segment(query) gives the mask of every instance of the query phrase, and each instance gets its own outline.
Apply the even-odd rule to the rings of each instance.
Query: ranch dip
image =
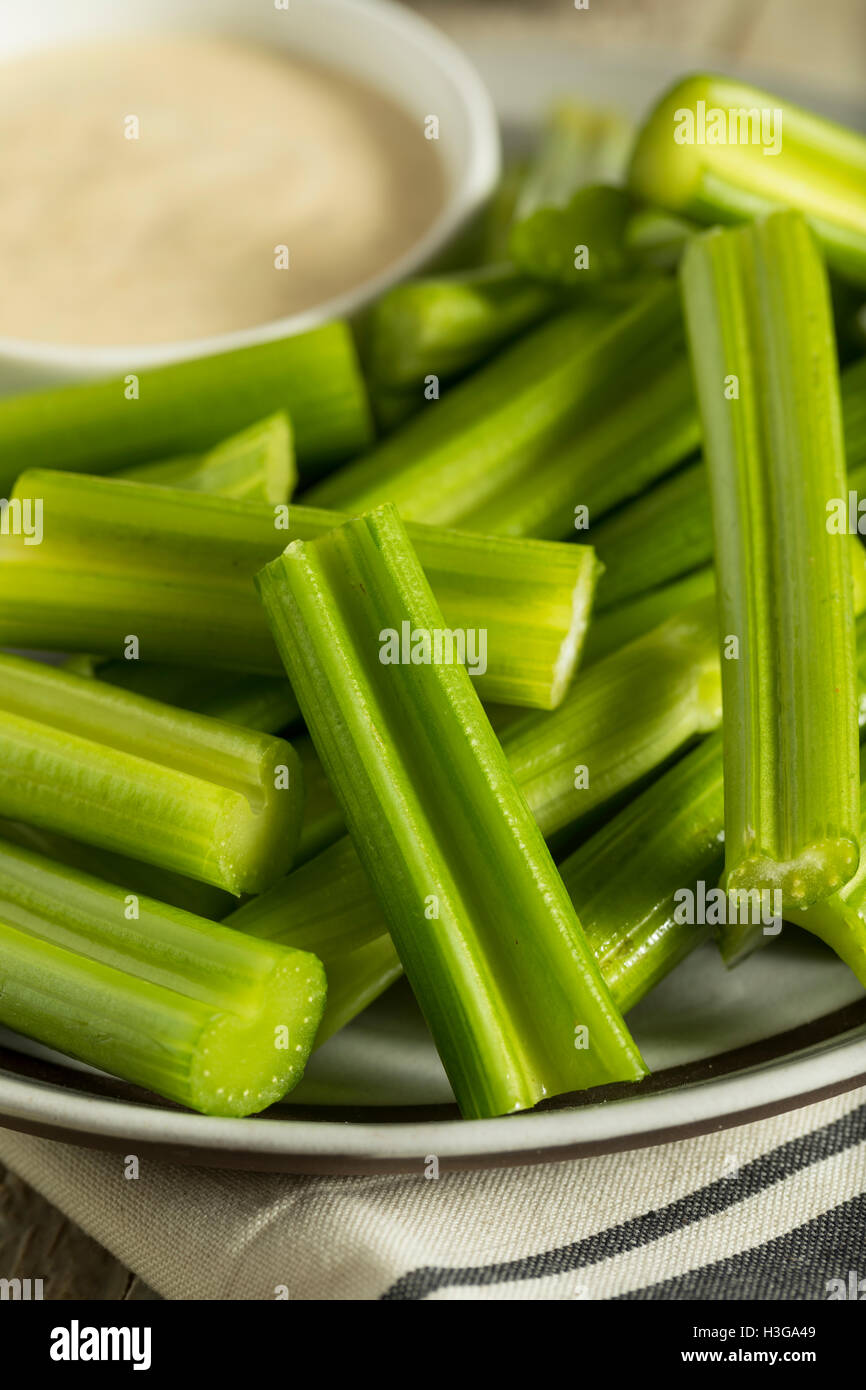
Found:
[[[4,268],[0,312],[0,336],[36,341],[88,345],[144,344],[202,337],[249,327],[306,309],[364,282],[410,248],[431,224],[444,201],[444,178],[434,143],[425,139],[422,125],[379,93],[339,73],[228,38],[166,36],[39,52],[0,64],[0,263]]]

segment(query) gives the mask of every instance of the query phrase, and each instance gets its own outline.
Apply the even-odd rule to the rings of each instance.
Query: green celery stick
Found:
[[[704,566],[670,583],[651,590],[612,609],[607,609],[591,622],[585,646],[582,665],[583,669],[650,631],[680,611],[715,593],[715,576],[711,566]]]
[[[381,662],[381,635],[407,617],[414,631],[432,635],[444,627],[442,616],[396,510],[388,506],[306,543],[294,543],[257,577],[257,584],[307,723],[443,1061],[463,1114],[478,1117],[524,1109],[545,1096],[616,1080],[638,1080],[646,1070],[588,951],[571,903],[464,668],[448,661],[390,666]]]
[[[5,537],[0,548],[0,643],[11,647],[124,655],[133,635],[141,661],[215,666],[272,675],[283,670],[253,586],[253,576],[293,538],[314,539],[346,519],[342,515],[300,506],[277,508],[121,480],[36,470],[19,478],[12,501],[42,501],[44,533],[41,545],[30,545],[23,535]],[[480,536],[416,525],[410,532],[452,629],[485,633],[487,660],[476,662],[480,694],[486,699],[541,708],[553,708],[563,697],[577,666],[598,573],[592,552],[585,547]]]
[[[322,850],[345,835],[345,824],[342,811],[335,797],[310,737],[305,734],[294,738],[293,745],[301,762],[305,790],[304,813],[295,861],[299,865],[318,855]]]
[[[132,660],[107,660],[72,656],[64,666],[81,675],[90,675],[122,689],[231,723],[269,733],[277,733],[299,722],[300,714],[291,687],[284,678],[255,675]]]
[[[692,571],[668,583],[647,591],[612,608],[606,607],[591,624],[583,652],[582,668],[586,667],[650,630],[680,610],[715,592],[715,574],[712,566],[707,565]],[[853,535],[847,544],[850,555],[854,612],[859,615],[866,609],[866,548]]]
[[[9,655],[0,656],[0,814],[166,868],[236,894],[262,891],[289,869],[300,830],[304,786],[299,761],[291,746],[282,740],[158,703],[96,681]]]
[[[128,892],[145,895],[199,916],[219,921],[237,907],[237,898],[224,890],[161,867],[90,845],[78,840],[22,822],[0,818],[0,838],[22,848],[113,884],[125,887]]]
[[[706,928],[678,920],[675,894],[701,880],[714,886],[722,867],[723,780],[720,735],[713,735],[684,756],[560,865],[560,874],[578,913],[588,939],[619,1010],[625,1014],[708,935]],[[328,980],[328,1003],[316,1040],[317,1048],[359,1014],[402,973],[398,953],[389,937],[382,911],[348,836],[265,893],[233,912],[228,924],[239,931],[315,953],[324,963]]]
[[[713,558],[712,517],[705,467],[702,462],[690,464],[658,482],[649,490],[618,511],[602,518],[598,525],[590,528],[592,543],[605,567],[598,593],[599,610],[605,612],[708,564]]]
[[[151,667],[135,662],[118,661],[96,666],[88,673],[110,684],[248,728],[275,733],[301,718],[289,681],[262,677],[228,676],[210,671],[197,673],[181,667],[163,666]],[[42,851],[113,881],[129,882],[134,868],[145,878],[151,895],[186,908],[217,919],[229,909],[224,904],[230,901],[224,893],[173,874],[118,857],[118,868],[111,871],[106,866],[106,851],[91,852],[90,862],[81,861],[81,847],[73,843],[73,858],[57,850],[52,836],[52,846]],[[344,820],[307,734],[295,734],[291,744],[301,763],[304,792],[303,817],[294,863],[302,864],[344,833]],[[200,904],[207,893],[213,896],[217,910],[206,910]],[[160,891],[152,886],[158,874]]]
[[[784,906],[806,906],[831,893],[855,873],[859,856],[859,796],[855,636],[848,538],[829,533],[826,502],[845,492],[845,462],[833,332],[825,270],[811,231],[800,214],[783,212],[743,228],[695,237],[684,254],[681,271],[692,358],[702,419],[713,510],[720,622],[725,717],[726,881],[729,890],[780,890]]]
[[[479,364],[505,344],[560,306],[561,295],[524,278],[507,264],[465,271],[453,276],[424,279],[402,283],[384,295],[367,314],[363,330],[363,356],[368,375],[377,388],[399,391],[411,388],[422,403],[425,378],[432,374],[445,381]]]
[[[563,206],[542,206],[512,226],[509,241],[509,254],[521,273],[552,286],[589,289],[606,280],[623,279],[633,266],[626,244],[626,233],[632,210],[632,201],[625,190],[608,184],[595,183],[579,188]]]
[[[383,917],[382,910],[350,837],[346,835],[300,866],[265,893],[250,900],[232,913],[226,924],[238,931],[277,942],[291,941],[295,949],[310,950],[323,962],[327,978],[327,1003],[314,1043],[317,1048],[359,1014],[404,972]]]
[[[586,935],[618,1006],[625,1014],[708,935],[706,926],[681,920],[676,894],[702,881],[714,888],[724,864],[723,825],[723,764],[720,734],[713,734],[679,760],[560,865],[562,879],[581,916]]]
[[[648,380],[664,381],[679,360],[683,384],[687,382],[680,309],[674,286],[660,284],[619,315],[596,305],[561,315],[534,330],[392,434],[372,452],[312,489],[307,498],[312,504],[358,510],[392,500],[406,519],[491,530],[485,518],[503,510],[507,515],[498,530],[509,535],[574,536],[576,506],[587,505],[592,519],[597,511],[593,488],[601,471],[606,506],[611,506],[669,469],[698,444],[697,420],[690,398],[683,416],[666,387],[659,391],[658,419],[646,416]],[[556,491],[549,494],[545,516],[540,516],[536,498],[539,469],[549,469],[555,457]],[[636,408],[640,423],[633,429],[617,424],[608,435],[603,416],[627,416],[635,397],[644,404]],[[584,432],[597,426],[602,446],[615,436],[619,451],[615,460],[589,443],[584,454]],[[668,419],[668,443],[660,445],[654,436],[651,468],[645,460],[644,434],[651,429],[663,440]]]
[[[0,840],[0,1023],[205,1114],[236,1116],[252,1115],[280,1099],[300,1078],[325,1004],[325,978],[321,963],[310,954],[257,940],[160,902],[133,894]]]
[[[696,223],[652,207],[643,207],[632,213],[625,232],[625,242],[627,250],[638,263],[650,268],[667,272],[677,268],[683,250],[689,237],[698,229]]]
[[[291,426],[285,411],[279,411],[218,444],[205,453],[132,466],[119,470],[115,476],[246,500],[255,500],[274,504],[285,503],[290,499],[297,481],[297,475]]]
[[[713,607],[708,602],[676,618],[581,676],[561,710],[504,726],[501,742],[516,780],[538,825],[549,839],[576,823],[585,825],[592,814],[704,733],[718,727],[721,717],[721,693]],[[350,838],[344,836],[231,916],[231,926],[313,950],[324,961],[329,981],[329,999],[318,1041],[323,1041],[363,1009],[395,977],[396,953],[390,959],[380,938],[386,929],[378,902]],[[575,787],[575,772],[580,767],[591,771],[588,784]]]
[[[585,820],[589,815],[700,736],[719,727],[721,720],[721,689],[714,603],[706,600],[665,621],[659,627],[591,666],[578,680],[563,705],[552,714],[527,716],[503,731],[503,742],[513,771],[544,834],[548,837]]]
[[[699,461],[662,480],[632,503],[590,527],[589,536],[606,569],[599,585],[596,607],[603,611],[710,563],[713,557],[712,516],[705,466]],[[848,485],[866,494],[866,358],[862,358],[842,371],[840,382]]]
[[[700,74],[680,80],[660,100],[638,134],[629,172],[629,185],[638,196],[703,223],[736,222],[772,212],[774,208],[796,209],[807,217],[833,269],[860,285],[866,285],[866,138],[766,92],[725,77]]]
[[[864,863],[862,859],[857,872],[838,892],[806,908],[784,908],[784,915],[787,920],[812,930],[829,944],[863,982],[861,944],[866,938],[857,918],[864,879]],[[725,964],[730,967],[737,965],[770,939],[751,923],[730,921],[718,932],[718,944]],[[861,739],[866,735],[866,616],[861,614],[857,621],[857,669],[859,696],[858,722]],[[861,798],[861,819],[866,807],[863,785],[866,774],[866,745],[861,745],[860,758]]]
[[[503,489],[459,523],[495,535],[526,535],[556,539],[570,533],[578,538],[592,534],[593,520],[641,491],[683,457],[693,452],[700,439],[688,362],[683,351],[655,369],[651,366],[638,375],[622,410],[611,410],[587,422],[580,435],[539,460],[529,484],[517,490]]]
[[[578,189],[588,184],[618,181],[625,172],[633,131],[625,117],[618,111],[585,105],[574,99],[558,101],[547,115],[536,148],[522,179],[513,210],[513,222],[519,224],[540,209],[564,206]]]
[[[723,763],[720,733],[701,740],[561,863],[559,869],[618,1007],[626,1012],[707,935],[676,913],[678,891],[699,883],[714,886],[723,867]],[[320,955],[329,979],[329,999],[316,1042],[317,1047],[370,1004],[402,971],[377,901],[349,837],[345,837],[232,914],[232,927]],[[853,938],[839,918],[839,898],[861,892],[866,905],[866,866],[841,893],[792,919],[814,914],[813,923],[842,932],[840,956],[859,971],[856,959],[859,926]],[[741,953],[726,961],[732,965],[746,951],[774,939],[749,925],[735,932],[732,925],[720,945],[737,940]],[[859,618],[858,629],[861,734],[866,726],[866,618]],[[542,801],[529,804],[540,821],[547,819]],[[640,746],[641,732],[638,726],[628,731],[635,747]]]
[[[866,987],[866,858],[863,858],[853,877],[836,893],[804,909],[785,911],[787,920],[806,929],[826,943],[849,967],[861,983]],[[861,795],[861,841],[866,841],[866,749],[862,747],[860,757]],[[727,964],[734,964],[752,943],[742,942],[728,942]]]
[[[110,381],[59,388],[3,399],[0,406],[0,496],[9,496],[9,488],[23,469],[37,467],[101,473],[163,457],[201,452],[271,412],[286,410],[292,422],[299,465],[304,476],[314,476],[369,445],[373,435],[369,405],[349,327],[336,321],[305,334],[209,357],[131,373]]]

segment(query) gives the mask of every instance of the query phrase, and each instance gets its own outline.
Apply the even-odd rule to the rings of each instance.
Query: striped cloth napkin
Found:
[[[0,1130],[0,1158],[160,1293],[170,1299],[414,1300],[423,1299],[599,1299],[824,1300],[866,1278],[866,1092],[865,1088],[763,1121],[667,1145],[555,1164],[421,1177],[314,1178],[182,1167],[142,1157],[137,1180],[125,1178],[126,1158]],[[52,1297],[48,1270],[44,1297]]]

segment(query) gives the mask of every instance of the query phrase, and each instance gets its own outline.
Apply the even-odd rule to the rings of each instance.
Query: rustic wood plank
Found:
[[[79,1300],[98,1301],[154,1299],[158,1296],[95,1241],[13,1173],[0,1165],[0,1278],[42,1279],[45,1300]]]

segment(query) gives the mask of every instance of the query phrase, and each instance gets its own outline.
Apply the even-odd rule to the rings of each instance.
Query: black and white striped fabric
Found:
[[[0,1130],[0,1157],[162,1294],[171,1299],[485,1300],[826,1300],[866,1278],[866,1088],[765,1121],[659,1147],[562,1163],[439,1176],[312,1178],[184,1168],[142,1158],[137,1180],[124,1177],[124,1159]]]

